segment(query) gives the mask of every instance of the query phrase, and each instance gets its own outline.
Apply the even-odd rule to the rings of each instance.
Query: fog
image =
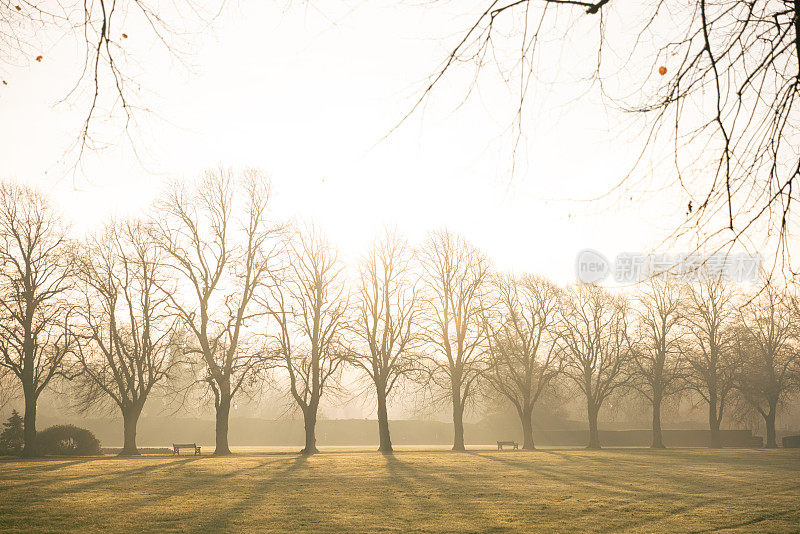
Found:
[[[800,522],[800,288],[796,210],[800,175],[800,1],[491,0],[419,1],[46,0],[0,3],[0,532],[622,532],[796,531]]]

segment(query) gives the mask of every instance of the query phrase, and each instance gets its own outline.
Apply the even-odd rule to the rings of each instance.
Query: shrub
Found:
[[[0,455],[21,455],[24,440],[23,435],[23,419],[16,410],[13,410],[11,417],[3,425],[4,429],[0,433]]]
[[[91,431],[77,427],[73,425],[56,425],[37,433],[37,447],[39,454],[46,455],[73,456],[79,456],[96,455],[100,454],[100,442]]]

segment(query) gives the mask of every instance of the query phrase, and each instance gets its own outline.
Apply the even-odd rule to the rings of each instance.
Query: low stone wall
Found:
[[[782,438],[782,444],[784,448],[800,448],[800,435],[793,435],[791,436],[786,436]]]

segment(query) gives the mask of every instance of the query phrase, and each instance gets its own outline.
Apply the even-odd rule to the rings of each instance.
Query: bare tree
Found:
[[[649,279],[647,288],[638,295],[637,320],[638,334],[633,344],[634,352],[631,385],[652,404],[652,448],[664,448],[661,424],[661,405],[666,399],[679,393],[684,388],[685,370],[683,355],[683,342],[685,314],[678,285],[668,277],[663,276]]]
[[[43,195],[27,187],[2,183],[0,187],[0,352],[2,356],[0,366],[10,370],[20,382],[25,401],[23,456],[36,455],[36,410],[38,398],[54,377],[61,373],[65,357],[72,352],[74,342],[70,324],[72,307],[66,296],[72,285],[71,270],[67,256],[70,245],[66,232],[58,216]]]
[[[20,383],[17,377],[10,368],[5,366],[0,363],[0,412],[4,409],[7,404],[19,397],[20,389]]]
[[[533,411],[538,400],[562,369],[563,363],[562,352],[559,346],[558,310],[561,303],[561,291],[551,282],[543,278],[529,275],[518,277],[507,275],[498,275],[493,278],[492,285],[495,304],[486,316],[485,321],[489,351],[489,366],[485,376],[493,388],[513,404],[520,419],[523,431],[523,449],[535,449],[533,434]]]
[[[688,378],[688,387],[701,396],[708,406],[708,417],[711,436],[710,446],[715,449],[722,446],[720,430],[725,408],[735,384],[736,372],[736,355],[732,346],[735,322],[734,294],[721,278],[706,278],[689,286],[687,318],[692,340],[687,355],[687,361],[691,369]]]
[[[79,155],[86,149],[102,148],[106,144],[101,137],[110,122],[118,122],[126,133],[140,114],[149,111],[142,98],[142,80],[137,80],[139,43],[149,42],[156,45],[146,47],[150,54],[160,47],[175,60],[183,61],[188,38],[195,28],[206,27],[219,11],[222,1],[217,5],[188,0],[166,3],[153,0],[44,0],[37,2],[0,2],[0,77],[2,85],[15,84],[14,71],[18,65],[36,65],[50,60],[47,49],[52,48],[52,43],[73,41],[82,56],[76,65],[74,84],[63,99],[84,110],[82,117],[83,123],[77,132],[77,148]]]
[[[304,416],[305,444],[301,454],[309,455],[318,452],[316,444],[316,425],[319,406],[324,393],[334,387],[348,352],[342,341],[348,302],[342,267],[334,249],[315,229],[308,235],[297,233],[289,246],[284,269],[275,273],[273,284],[262,302],[278,328],[273,338],[274,355],[288,375],[290,392]]]
[[[277,250],[280,227],[270,224],[268,217],[269,184],[259,172],[248,170],[237,180],[231,171],[220,170],[207,173],[197,188],[191,189],[176,185],[158,204],[151,226],[152,235],[165,255],[165,260],[178,280],[178,286],[164,289],[169,296],[170,309],[180,320],[194,342],[187,350],[200,356],[204,371],[203,380],[213,393],[216,412],[216,455],[230,454],[228,442],[228,421],[233,398],[251,378],[264,356],[242,342],[248,333],[254,335],[261,312],[253,305],[253,296],[265,283],[270,275],[271,261]]]
[[[633,153],[630,172],[618,184],[609,184],[608,192],[626,188],[625,198],[670,189],[686,199],[687,212],[672,236],[697,235],[697,249],[732,244],[754,234],[777,238],[778,249],[789,261],[787,243],[792,202],[796,195],[800,166],[795,150],[800,89],[800,4],[794,1],[694,0],[677,4],[660,0],[633,5],[615,0],[490,0],[480,6],[430,78],[409,114],[419,108],[448,75],[468,64],[472,69],[470,91],[481,82],[481,73],[497,73],[512,94],[515,151],[525,126],[524,109],[535,93],[542,67],[552,63],[545,55],[554,41],[568,43],[576,35],[577,56],[587,57],[583,79],[599,92],[606,103],[642,119],[642,151]],[[661,182],[653,184],[645,153],[663,154],[663,146],[672,149],[672,172],[663,172]],[[645,161],[641,181],[637,181],[633,171]]]
[[[87,410],[110,400],[122,411],[124,440],[121,455],[137,455],[136,430],[138,421],[148,396],[153,388],[171,378],[176,367],[180,362],[178,320],[168,310],[169,296],[161,289],[167,285],[162,254],[139,221],[111,224],[100,237],[92,238],[75,259],[84,299],[79,314],[82,320],[79,348],[76,352],[81,366],[81,406]]]
[[[600,449],[598,415],[603,403],[628,383],[626,368],[630,364],[631,354],[629,348],[627,318],[628,312],[625,300],[595,286],[582,284],[571,287],[567,292],[563,306],[562,327],[565,356],[564,372],[568,379],[575,383],[585,396],[589,426],[589,436],[588,449]]]
[[[487,280],[490,272],[490,263],[483,253],[461,237],[444,230],[431,234],[419,254],[423,267],[425,287],[422,302],[424,310],[422,317],[422,339],[430,346],[430,353],[424,358],[429,378],[436,387],[440,388],[451,401],[454,429],[453,451],[465,451],[463,419],[464,411],[481,375],[486,367],[486,337],[483,323],[484,301]]]
[[[418,339],[416,330],[417,296],[411,266],[412,257],[405,240],[396,233],[387,231],[381,239],[375,242],[360,266],[360,279],[357,318],[353,323],[353,329],[364,350],[355,349],[347,360],[369,377],[375,388],[379,433],[379,451],[392,452],[387,409],[387,403],[398,381],[413,373],[417,368],[414,350]]]
[[[796,320],[789,297],[773,285],[768,285],[742,310],[740,320],[743,327],[735,343],[737,358],[741,365],[735,386],[747,402],[764,420],[766,428],[766,448],[776,448],[776,418],[779,409],[797,389],[800,385],[796,360],[798,334]]]

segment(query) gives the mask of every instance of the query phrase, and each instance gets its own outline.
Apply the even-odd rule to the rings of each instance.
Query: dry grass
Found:
[[[195,531],[459,531],[490,532],[543,530],[580,531],[637,531],[642,532],[730,530],[788,532],[800,531],[800,453],[796,451],[733,450],[713,451],[682,449],[662,451],[620,449],[599,451],[549,450],[530,452],[401,452],[389,457],[373,452],[328,452],[307,459],[284,453],[227,457],[167,457],[64,459],[0,462],[0,531],[95,531],[128,532]]]

